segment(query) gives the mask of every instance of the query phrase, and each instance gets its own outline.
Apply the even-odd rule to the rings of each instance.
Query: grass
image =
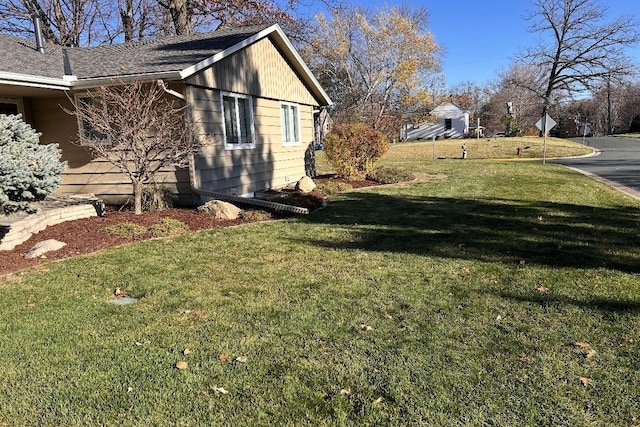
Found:
[[[407,159],[393,150],[384,162],[401,164],[424,177],[414,183],[333,195],[328,208],[302,218],[183,235],[171,240],[148,241],[0,278],[0,425],[367,425],[502,426],[523,425],[630,426],[640,418],[640,255],[637,244],[640,233],[640,205],[603,185],[559,167],[525,162],[421,161],[430,147],[418,144]],[[105,303],[116,287],[141,301],[136,305],[120,306]],[[187,369],[175,369],[180,360],[188,363]],[[587,342],[585,349],[573,343]]]

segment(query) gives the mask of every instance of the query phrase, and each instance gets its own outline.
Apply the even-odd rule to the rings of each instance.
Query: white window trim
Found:
[[[81,103],[82,99],[97,99],[91,95],[81,94],[74,94],[75,105],[79,106],[83,105]],[[77,119],[78,133],[81,138],[85,138],[85,128],[84,128],[82,119],[78,114]],[[110,138],[105,138],[107,139],[101,140],[105,143],[111,143]],[[105,110],[107,105],[104,105]]]
[[[300,119],[301,115],[300,113],[301,109],[299,104],[287,102],[281,102],[280,105],[281,118],[282,134],[282,146],[298,146],[302,144],[301,138],[301,132]],[[297,110],[296,125],[297,133],[297,137],[295,141],[285,141],[286,136],[285,127],[284,117],[282,115],[282,106],[284,105],[289,106],[294,108]]]
[[[23,119],[24,121],[24,107],[22,98],[2,97],[0,99],[0,103],[13,104],[17,105],[18,114],[22,114]]]
[[[222,122],[224,145],[226,150],[252,149],[255,148],[255,130],[254,121],[253,100],[252,96],[239,94],[238,93],[226,92],[220,91],[220,103]],[[227,133],[226,124],[224,116],[224,96],[235,98],[236,100],[236,112],[235,123],[238,127],[237,131],[239,136],[241,134],[240,129],[239,111],[237,103],[237,99],[240,98],[247,99],[249,103],[250,118],[250,127],[251,143],[227,143]]]

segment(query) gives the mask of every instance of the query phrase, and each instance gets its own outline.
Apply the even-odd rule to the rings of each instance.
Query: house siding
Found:
[[[277,99],[302,104],[318,106],[317,101],[271,40],[267,37],[217,62],[210,67],[187,79],[187,84],[209,88],[213,88],[265,98]]]
[[[313,141],[313,106],[300,105],[300,134],[302,143],[297,146],[283,146],[280,111],[280,101],[261,98],[253,98],[253,108],[255,132],[255,147],[244,149],[225,149],[221,107],[219,90],[192,87],[187,90],[188,97],[196,123],[198,137],[202,144],[201,154],[196,158],[196,184],[203,190],[242,195],[267,189],[281,187],[296,181],[305,175],[304,154],[306,149]]]
[[[108,203],[122,203],[132,198],[133,189],[128,177],[106,160],[99,158],[93,158],[88,151],[74,143],[78,138],[78,127],[76,117],[65,112],[62,107],[72,110],[72,104],[67,97],[34,98],[29,101],[30,108],[31,124],[37,131],[43,133],[39,141],[44,144],[58,143],[62,153],[62,160],[67,161],[67,167],[61,176],[61,185],[56,189],[56,193],[89,193],[96,194]],[[188,172],[171,168],[160,171],[158,182],[167,187],[170,191],[183,195],[181,201],[188,204],[191,199]]]

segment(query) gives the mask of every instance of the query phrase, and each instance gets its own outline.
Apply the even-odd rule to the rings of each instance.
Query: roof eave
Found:
[[[321,105],[328,106],[334,104],[331,100],[315,77],[311,72],[279,25],[275,24],[236,44],[195,64],[180,71],[180,78],[186,79],[209,67],[219,61],[260,40],[265,37],[272,36],[283,52],[292,63],[296,71],[300,73],[305,81],[310,87],[314,95],[318,100]]]
[[[150,82],[161,79],[164,80],[181,80],[180,73],[177,71],[168,71],[166,72],[162,72],[138,74],[134,74],[111,76],[107,76],[91,78],[84,78],[73,81],[70,88],[79,90],[96,88],[96,87],[122,84],[138,82]]]
[[[6,72],[0,72],[0,84],[8,85],[29,87],[49,89],[60,90],[64,91],[69,89],[71,85],[71,82],[64,79],[53,78],[41,76],[37,76],[14,73]]]

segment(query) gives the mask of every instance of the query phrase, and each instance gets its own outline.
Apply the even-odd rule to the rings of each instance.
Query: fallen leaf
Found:
[[[462,274],[468,274],[470,273],[470,269],[468,267],[464,267],[463,269],[462,267]]]
[[[350,388],[344,388],[340,390],[339,394],[344,395],[351,395],[351,391]]]
[[[541,287],[536,288],[536,292],[537,291],[542,294],[547,293],[549,290],[550,289],[544,286],[539,286]]]
[[[221,394],[225,395],[229,393],[228,391],[221,387],[213,387],[212,389],[215,394]]]
[[[586,387],[592,385],[593,380],[587,377],[580,377],[580,381],[583,386]]]
[[[129,392],[129,393],[133,391],[133,388],[132,387],[128,387],[127,392]]]
[[[495,320],[497,321],[495,322],[499,322],[503,319],[501,315],[498,315]]]
[[[523,259],[521,259],[519,262],[520,265],[523,265],[527,262]]]
[[[35,308],[36,304],[34,303],[29,303],[25,306],[28,308]]]
[[[385,314],[384,317],[385,319],[390,320],[394,318],[390,315],[388,314]]]
[[[189,348],[185,348],[183,352],[184,355],[188,355],[192,353],[192,352]]]
[[[222,354],[219,356],[219,360],[222,362],[229,362],[230,358],[230,356],[226,354]]]
[[[204,313],[200,310],[193,310],[192,315],[195,317],[201,317],[203,314]]]
[[[373,404],[376,405],[378,405],[382,403],[384,399],[382,398],[384,397],[380,397],[375,400],[374,400]]]
[[[574,346],[582,349],[586,349],[591,347],[591,344],[587,342],[574,342],[573,344]]]
[[[248,357],[244,356],[238,356],[234,361],[238,363],[247,363],[248,361]]]
[[[632,344],[634,342],[633,338],[632,338],[628,336],[624,336],[623,339],[622,344],[621,342],[620,346]]]
[[[185,361],[180,361],[176,363],[176,368],[180,370],[182,370],[187,369],[188,365],[189,364]]]
[[[373,330],[373,327],[370,326],[366,324],[361,324],[360,326],[361,330],[365,331],[369,331]]]
[[[521,355],[519,358],[519,360],[525,363],[531,363],[532,361],[531,357],[527,355]]]
[[[586,354],[586,360],[590,360],[597,354],[596,350],[592,349]]]

